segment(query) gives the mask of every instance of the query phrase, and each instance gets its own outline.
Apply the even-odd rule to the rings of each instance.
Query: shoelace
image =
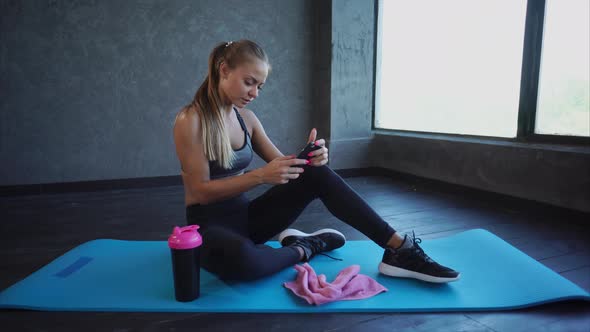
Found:
[[[414,244],[413,249],[418,255],[424,258],[427,262],[432,263],[434,262],[423,250],[418,244],[422,242],[422,239],[420,238],[416,238],[415,235],[414,231],[412,231],[412,239]]]
[[[319,253],[319,255],[322,255],[330,258],[334,260],[343,261],[343,259],[334,257],[324,253]]]
[[[326,245],[326,243],[320,239],[312,237],[310,237],[306,239],[309,244],[311,245],[312,249],[312,251],[317,253],[317,254],[325,256],[330,258],[336,260],[342,261],[342,259],[331,256],[327,254],[320,252],[325,249]]]

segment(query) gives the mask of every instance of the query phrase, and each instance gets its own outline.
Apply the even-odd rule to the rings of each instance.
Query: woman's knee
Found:
[[[330,177],[336,176],[340,176],[335,172],[327,165],[323,165],[321,166],[311,166],[306,169],[306,171],[310,171],[312,175],[313,174],[317,176]]]
[[[318,185],[320,189],[326,186],[323,184],[332,184],[336,181],[343,181],[341,177],[336,172],[326,165],[320,166],[311,166],[306,169],[304,173],[308,175],[310,180],[314,185]]]

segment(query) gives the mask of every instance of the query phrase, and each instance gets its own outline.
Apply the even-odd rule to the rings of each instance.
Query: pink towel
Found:
[[[316,275],[315,271],[307,262],[302,265],[294,265],[298,273],[295,281],[285,282],[284,286],[292,291],[298,296],[303,298],[310,304],[320,305],[326,303],[341,300],[353,300],[371,297],[387,290],[386,288],[370,277],[365,275],[359,274],[360,269],[360,265],[352,265],[340,271],[332,283],[327,282],[325,274]]]

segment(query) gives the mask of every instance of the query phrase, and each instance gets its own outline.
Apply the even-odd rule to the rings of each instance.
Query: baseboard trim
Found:
[[[180,175],[175,176],[145,177],[139,178],[117,179],[56,183],[33,184],[27,185],[0,186],[0,196],[14,196],[29,195],[50,194],[76,192],[87,192],[111,190],[118,190],[140,188],[158,187],[169,186],[182,185],[182,180]]]
[[[590,220],[590,213],[588,212],[550,204],[548,203],[510,195],[508,194],[484,190],[479,188],[471,187],[460,184],[452,183],[441,180],[414,175],[380,167],[372,167],[358,170],[356,176],[381,176],[407,182],[418,187],[423,186],[427,191],[434,192],[443,192],[473,198],[484,202],[488,202],[490,206],[500,207],[506,211],[543,211],[542,215],[547,217],[570,218],[573,222],[581,220],[585,224],[584,220]],[[355,170],[344,170],[351,173],[355,174]]]
[[[520,209],[524,207],[544,211],[550,215],[590,216],[590,213],[552,205],[540,202],[466,186],[400,172],[380,167],[369,167],[363,168],[337,169],[333,170],[343,178],[370,176],[381,176],[409,182],[415,185],[423,185],[430,191],[441,191],[453,193],[485,200],[495,205],[499,204],[506,209],[516,208]],[[174,186],[182,185],[182,179],[180,175],[174,176],[146,177],[141,178],[119,179],[71,182],[4,186],[0,186],[0,197],[81,192],[88,192],[112,190],[118,190],[159,187]]]
[[[182,179],[180,175],[172,176],[148,177],[120,179],[101,180],[37,184],[0,186],[0,197],[30,195],[50,194],[76,192],[87,192],[111,190],[118,190],[142,188],[159,187],[182,185]],[[342,177],[368,176],[375,175],[377,172],[371,168],[356,168],[352,169],[334,170]]]

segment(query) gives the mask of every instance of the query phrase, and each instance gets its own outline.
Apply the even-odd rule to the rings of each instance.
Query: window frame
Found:
[[[373,107],[371,121],[371,131],[377,131],[433,137],[465,138],[470,139],[504,141],[524,143],[543,143],[577,145],[590,145],[590,137],[580,136],[539,134],[535,133],[535,128],[541,59],[545,11],[545,0],[527,0],[526,11],[520,88],[519,97],[517,131],[516,137],[512,138],[490,136],[468,135],[449,133],[381,128],[375,126],[376,111],[380,108],[380,87],[378,83],[380,79],[380,70],[379,66],[381,53],[381,24],[382,18],[379,12],[384,0],[374,0],[374,52],[373,63],[374,67],[373,84]]]

